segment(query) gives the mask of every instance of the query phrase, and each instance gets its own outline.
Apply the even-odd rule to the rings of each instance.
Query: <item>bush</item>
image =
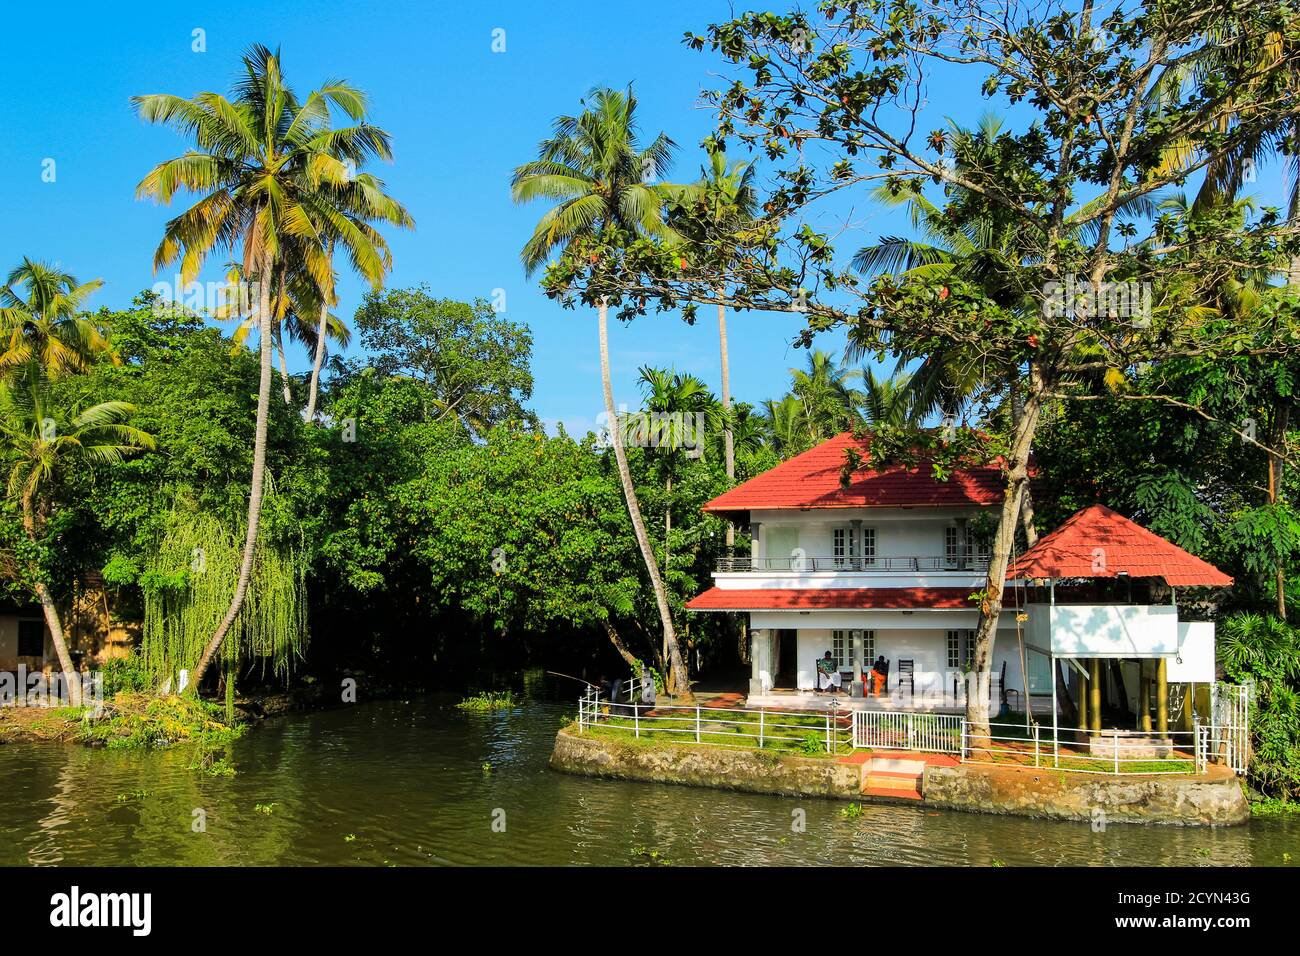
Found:
[[[1252,758],[1247,777],[1252,789],[1262,797],[1284,803],[1300,801],[1300,632],[1277,618],[1246,613],[1234,615],[1224,622],[1218,645],[1218,653],[1228,680],[1238,683],[1253,682],[1255,686],[1250,715]]]
[[[150,677],[139,657],[133,654],[126,657],[110,659],[101,668],[103,679],[103,693],[106,699],[121,693],[143,693],[150,690]]]

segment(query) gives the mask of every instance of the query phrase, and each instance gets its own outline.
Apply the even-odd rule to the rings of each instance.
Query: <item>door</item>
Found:
[[[777,674],[775,678],[775,686],[783,688],[794,688],[797,683],[797,668],[798,633],[797,629],[779,629],[777,633],[779,646]]]

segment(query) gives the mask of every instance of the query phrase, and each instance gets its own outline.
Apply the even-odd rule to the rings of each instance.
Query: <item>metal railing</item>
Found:
[[[626,734],[636,739],[658,739],[672,742],[736,748],[753,748],[807,754],[852,752],[854,727],[847,711],[795,711],[665,704],[622,703],[586,694],[579,701],[579,732],[599,731]]]
[[[633,680],[612,701],[592,687],[579,698],[578,732],[614,733],[636,739],[812,755],[846,755],[857,749],[949,754],[968,764],[1036,768],[1108,775],[1205,774],[1210,763],[1222,763],[1231,742],[1210,725],[1195,722],[1192,731],[1171,731],[1162,735],[1115,732],[1095,734],[1064,729],[1054,742],[1050,725],[991,723],[989,736],[976,736],[962,715],[860,710],[800,710],[722,707],[640,702],[640,681]]]
[[[769,571],[806,572],[821,571],[871,573],[912,573],[932,571],[953,571],[984,572],[989,564],[987,558],[969,557],[964,561],[946,556],[886,556],[864,557],[789,555],[756,558],[751,555],[723,555],[718,558],[716,568],[717,572],[758,572]]]
[[[1021,724],[990,723],[988,737],[975,736],[964,719],[961,731],[961,758],[963,763],[1004,766],[1020,766],[1109,775],[1132,774],[1204,774],[1208,761],[1208,728],[1195,724],[1192,731],[1171,731],[1158,736],[1144,733],[1135,735],[1119,731],[1092,733],[1061,729],[1054,741],[1051,727],[1035,723],[1028,728]],[[1081,735],[1087,739],[1081,744],[1076,738]]]
[[[959,754],[961,750],[964,722],[960,715],[931,714],[920,713],[858,710],[853,712],[853,738],[855,747],[863,748]]]

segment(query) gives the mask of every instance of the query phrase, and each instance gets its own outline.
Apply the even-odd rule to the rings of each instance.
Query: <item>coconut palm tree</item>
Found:
[[[837,364],[829,353],[819,350],[809,352],[806,369],[790,368],[792,378],[791,393],[799,402],[802,408],[802,424],[806,433],[808,448],[862,423],[861,409],[863,393],[849,383],[861,374]]]
[[[368,233],[352,220],[335,194],[346,186],[351,172],[372,157],[390,158],[389,134],[365,121],[366,95],[345,82],[330,81],[301,101],[283,79],[279,54],[257,44],[243,56],[243,73],[229,96],[207,91],[189,99],[164,93],[133,97],[133,106],[145,121],[164,124],[193,139],[197,148],[158,164],[139,184],[136,195],[168,205],[181,189],[202,196],[188,209],[168,222],[154,257],[155,270],[180,260],[182,282],[192,281],[211,254],[221,249],[238,253],[243,274],[257,279],[260,370],[254,448],[245,541],[239,576],[229,607],[191,675],[196,688],[244,604],[253,565],[264,488],[273,342],[272,293],[288,246],[320,289],[333,289],[330,243],[343,247],[363,275],[383,274],[382,256]],[[352,124],[336,127],[330,122],[336,109]]]
[[[86,300],[102,286],[102,279],[80,284],[74,277],[55,266],[25,257],[10,273],[0,291],[0,368],[0,376],[11,374],[21,366],[36,361],[50,377],[85,371],[96,355],[104,355],[120,364],[96,324],[83,314]]]
[[[778,400],[766,399],[762,404],[759,419],[766,441],[781,458],[786,459],[808,449],[807,429],[804,423],[804,408],[798,398],[791,393]]]
[[[14,375],[0,382],[0,457],[7,471],[6,496],[21,512],[24,534],[34,544],[40,541],[54,503],[54,492],[61,477],[72,467],[116,463],[133,451],[155,447],[152,436],[125,423],[135,406],[117,400],[70,412],[51,398],[49,381],[42,366],[31,361]],[[73,706],[81,705],[81,688],[70,655],[58,610],[39,568],[27,569],[44,616]]]
[[[733,254],[736,234],[753,224],[759,202],[754,184],[755,170],[751,162],[729,161],[723,149],[709,149],[707,165],[701,168],[701,177],[673,208],[669,220],[674,229],[696,248],[697,252],[723,272],[726,267],[726,259]],[[724,413],[731,409],[729,354],[725,305],[718,303],[717,308],[720,352],[721,402]],[[723,417],[725,470],[729,482],[735,482],[735,453],[732,427],[729,417]],[[726,533],[728,547],[734,543],[734,528],[729,522]]]
[[[604,88],[593,90],[583,101],[580,115],[556,118],[551,136],[540,144],[538,158],[516,168],[511,179],[512,198],[519,204],[543,199],[555,203],[542,217],[520,253],[526,272],[531,275],[555,252],[565,249],[572,241],[596,235],[609,226],[631,235],[672,236],[663,216],[664,203],[676,193],[676,186],[647,180],[647,172],[662,173],[667,167],[675,144],[662,132],[643,148],[638,142],[637,101],[630,88],[625,91]],[[620,435],[612,389],[608,347],[608,303],[602,298],[597,309],[601,374],[605,406],[618,473],[634,532],[650,579],[662,625],[672,691],[689,696],[688,675],[676,635],[666,589],[645,528]]]

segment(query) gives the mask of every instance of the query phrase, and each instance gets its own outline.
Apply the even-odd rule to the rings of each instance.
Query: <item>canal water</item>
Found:
[[[934,811],[920,807],[866,806],[853,818],[839,801],[769,797],[683,787],[586,779],[552,772],[546,765],[555,732],[573,708],[532,700],[509,712],[467,714],[448,697],[371,703],[266,721],[239,741],[234,752],[235,777],[213,777],[189,770],[186,753],[104,751],[73,745],[13,744],[0,747],[0,865],[694,865],[1176,865],[1239,866],[1283,864],[1285,853],[1300,866],[1300,819],[1265,819],[1237,828],[1212,829],[1113,825],[1097,833],[1088,824],[1048,822]]]

